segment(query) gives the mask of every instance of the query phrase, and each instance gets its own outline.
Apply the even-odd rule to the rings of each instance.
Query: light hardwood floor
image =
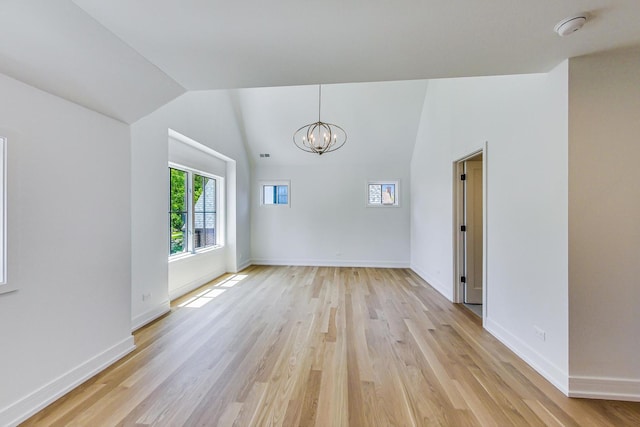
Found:
[[[173,303],[171,313],[134,334],[138,350],[26,421],[24,426],[265,426],[269,425],[334,427],[341,426],[640,426],[640,403],[568,399],[484,330],[478,317],[462,306],[451,304],[408,269],[288,267],[251,267],[237,275],[227,275]]]

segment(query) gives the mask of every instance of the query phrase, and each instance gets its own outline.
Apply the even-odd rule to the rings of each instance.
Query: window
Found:
[[[284,185],[266,185],[262,187],[264,192],[263,196],[264,204],[288,204],[288,186]]]
[[[290,201],[290,193],[289,188],[290,186],[288,181],[266,181],[260,183],[261,205],[289,205]]]
[[[216,209],[218,205],[218,183],[221,179],[188,169],[180,166],[173,165],[169,167],[170,177],[169,224],[169,256],[195,252],[200,249],[216,246],[218,241],[217,230],[217,220]]]
[[[399,206],[399,185],[398,181],[369,181],[367,187],[367,206]]]
[[[197,249],[204,247],[216,245],[215,231],[216,217],[216,180],[212,178],[196,174],[193,174],[193,185],[194,226],[194,248]]]

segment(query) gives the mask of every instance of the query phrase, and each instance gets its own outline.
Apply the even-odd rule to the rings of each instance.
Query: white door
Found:
[[[464,302],[470,304],[482,304],[483,280],[483,196],[482,161],[466,161],[464,165],[466,178],[463,184],[464,188],[464,224],[467,228],[464,233],[465,261],[465,271]]]

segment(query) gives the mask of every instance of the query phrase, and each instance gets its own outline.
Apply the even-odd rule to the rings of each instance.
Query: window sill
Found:
[[[220,245],[214,245],[216,246],[211,246],[199,249],[194,252],[195,255],[202,254],[215,251],[220,250],[224,248],[224,246]]]
[[[220,250],[225,247],[221,245],[217,245],[209,247],[199,249],[194,252],[182,253],[184,254],[170,256],[168,259],[169,264],[170,263],[191,258],[199,255]]]

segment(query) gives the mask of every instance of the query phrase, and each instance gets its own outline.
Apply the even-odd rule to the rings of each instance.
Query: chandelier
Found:
[[[301,127],[294,133],[293,140],[295,145],[299,148],[304,151],[321,155],[325,153],[334,151],[340,148],[346,143],[347,137],[346,132],[339,126],[330,123],[322,122],[320,118],[321,104],[321,85],[319,85],[318,121]]]

